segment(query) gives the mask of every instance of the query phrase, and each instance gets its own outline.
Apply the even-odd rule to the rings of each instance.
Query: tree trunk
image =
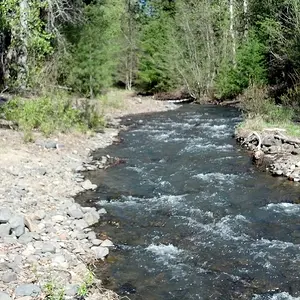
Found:
[[[244,36],[246,37],[248,34],[249,25],[248,14],[248,7],[249,5],[248,0],[243,0],[243,4],[244,20],[245,24],[244,31]]]
[[[19,5],[20,11],[20,31],[21,29],[20,40],[21,44],[18,50],[18,60],[17,58],[19,68],[18,72],[17,77],[18,86],[21,91],[24,91],[26,89],[28,76],[28,22],[29,8],[28,1],[26,0],[21,0]]]
[[[229,4],[230,20],[230,32],[232,40],[232,60],[235,67],[236,67],[236,39],[234,25],[234,0],[229,0]]]

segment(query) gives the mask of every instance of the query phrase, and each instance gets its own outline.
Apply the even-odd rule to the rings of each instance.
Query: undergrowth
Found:
[[[97,112],[93,105],[87,100],[84,101],[84,105],[81,107],[76,107],[71,98],[67,95],[59,93],[60,94],[49,95],[45,95],[35,99],[30,99],[16,98],[10,101],[2,107],[2,115],[5,119],[13,122],[16,127],[24,132],[24,140],[28,142],[33,140],[33,131],[37,130],[42,132],[46,136],[48,136],[55,132],[59,132],[66,133],[74,130],[76,131],[85,132],[90,129],[95,130],[105,127],[105,120],[103,115]]]

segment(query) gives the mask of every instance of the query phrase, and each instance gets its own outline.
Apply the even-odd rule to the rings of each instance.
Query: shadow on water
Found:
[[[98,272],[106,285],[133,300],[206,299],[297,299],[300,295],[300,226],[299,185],[259,172],[251,163],[248,155],[239,149],[232,137],[235,127],[241,120],[239,112],[234,109],[221,107],[188,105],[174,111],[144,116],[137,116],[126,121],[133,124],[130,130],[121,133],[122,143],[95,152],[95,158],[107,154],[125,159],[126,163],[109,169],[89,173],[90,179],[99,186],[97,191],[79,195],[77,200],[84,205],[104,207],[108,213],[95,228],[99,237],[112,239],[116,245],[106,262],[99,265]]]

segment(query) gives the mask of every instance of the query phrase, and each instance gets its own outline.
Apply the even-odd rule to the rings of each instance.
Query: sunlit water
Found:
[[[117,260],[110,265],[108,273],[113,278],[117,292],[126,292],[122,286],[128,284],[136,289],[135,293],[128,295],[130,299],[156,300],[183,299],[253,299],[258,300],[285,299],[300,299],[300,225],[299,186],[258,171],[251,163],[248,155],[238,147],[232,137],[235,126],[242,120],[235,109],[216,107],[189,105],[173,111],[145,116],[134,117],[130,122],[134,125],[129,131],[121,133],[122,143],[98,152],[96,156],[108,154],[126,159],[126,163],[110,169],[89,174],[91,178],[99,187],[97,192],[83,195],[80,201],[91,200],[94,204],[107,208],[109,224],[100,224],[96,230],[101,233],[106,232],[118,247],[111,253]]]

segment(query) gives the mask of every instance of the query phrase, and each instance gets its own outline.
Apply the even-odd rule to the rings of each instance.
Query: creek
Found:
[[[121,143],[95,152],[96,158],[107,154],[125,159],[126,163],[102,171],[90,172],[89,178],[98,185],[97,191],[80,195],[78,201],[84,204],[104,207],[108,213],[105,219],[97,226],[96,231],[109,236],[117,247],[111,252],[114,262],[105,266],[106,283],[111,278],[110,287],[134,300],[142,300],[249,299],[261,300],[274,299],[300,299],[300,252],[300,185],[278,178],[274,178],[252,165],[249,155],[238,146],[233,138],[234,128],[242,119],[239,112],[233,108],[209,106],[185,105],[177,110],[128,118],[123,121],[131,125],[129,130],[120,133]]]

